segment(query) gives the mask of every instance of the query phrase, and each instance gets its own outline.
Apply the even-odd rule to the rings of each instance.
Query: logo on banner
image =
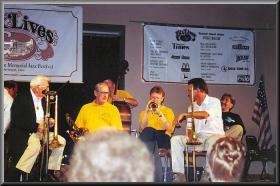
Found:
[[[236,62],[242,61],[245,62],[249,62],[248,59],[249,59],[249,55],[236,55]]]
[[[182,74],[181,72],[181,81],[187,82],[187,81],[191,79],[191,74],[187,72],[183,72]]]
[[[234,67],[222,66],[221,69],[222,72],[226,72],[232,70],[238,70],[236,71],[241,70],[248,70],[248,68],[246,67]]]
[[[244,83],[249,83],[250,81],[250,75],[237,75],[237,82]]]
[[[181,69],[182,72],[190,72],[190,68],[188,63],[183,63]]]
[[[231,39],[229,40],[240,42],[245,42],[249,41],[249,39],[243,36],[234,36],[229,38]]]
[[[232,49],[243,50],[249,50],[249,46],[240,44],[236,44],[238,45],[232,45]]]
[[[30,20],[28,15],[23,15],[21,11],[13,12],[5,13],[4,18],[4,59],[10,61],[10,60],[17,61],[22,61],[27,60],[33,57],[37,60],[42,60],[46,61],[54,56],[54,51],[53,47],[57,45],[58,36],[55,30],[51,30],[40,24]]]
[[[196,35],[196,34],[187,29],[182,29],[184,30],[178,30],[174,33],[176,33],[176,37],[177,41],[182,41],[186,42],[191,41],[195,41]]]

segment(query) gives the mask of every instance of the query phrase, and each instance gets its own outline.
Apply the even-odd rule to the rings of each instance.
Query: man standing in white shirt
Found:
[[[11,113],[10,109],[12,105],[14,97],[16,96],[17,90],[17,84],[16,82],[12,80],[7,80],[9,81],[4,81],[4,124],[3,128],[4,136],[4,174],[6,175],[8,168],[9,153],[8,134],[6,134],[6,132],[9,127],[11,119]]]
[[[206,82],[201,78],[195,78],[188,81],[188,86],[187,90],[189,99],[193,96],[194,102],[194,112],[192,113],[191,105],[188,108],[188,112],[184,112],[175,118],[174,123],[179,126],[183,119],[187,119],[190,124],[192,116],[194,119],[195,130],[197,138],[203,144],[196,147],[197,150],[201,151],[205,151],[213,145],[217,139],[224,136],[225,134],[223,127],[222,113],[220,101],[219,99],[214,97],[208,96],[208,88]],[[171,137],[171,147],[172,167],[174,175],[174,182],[184,182],[186,181],[184,173],[185,173],[184,164],[184,152],[186,145],[187,140],[186,135],[179,135]]]
[[[10,109],[12,105],[14,97],[16,96],[17,90],[17,85],[15,81],[9,80],[4,82],[4,135],[9,127],[10,121],[11,120],[10,115]]]

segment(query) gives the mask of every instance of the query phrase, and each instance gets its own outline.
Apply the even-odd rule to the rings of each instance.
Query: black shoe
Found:
[[[49,170],[48,172],[47,181],[50,182],[59,182],[59,181],[56,177],[54,171],[55,170]]]

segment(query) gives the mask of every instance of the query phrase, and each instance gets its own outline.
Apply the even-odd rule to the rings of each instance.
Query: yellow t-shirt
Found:
[[[174,119],[175,118],[174,113],[171,108],[169,108],[163,105],[161,105],[160,108],[160,110],[163,114],[167,120],[168,122],[169,120],[170,125],[172,125],[171,129],[165,132],[165,133],[171,137],[172,132],[173,133],[175,126],[175,124],[173,127],[172,123]],[[149,111],[148,114],[148,120],[147,127],[151,127],[157,130],[165,130],[164,126],[161,121],[158,115],[155,114],[151,114],[153,113]],[[139,117],[139,126],[143,119],[145,111],[141,111]]]
[[[75,122],[78,128],[83,127],[87,128],[90,132],[95,132],[97,129],[105,127],[113,127],[118,129],[123,130],[122,124],[119,111],[118,111],[117,107],[107,102],[102,105],[97,105],[95,101],[92,102],[84,105],[81,109],[77,117]]]
[[[128,91],[122,90],[117,90],[116,95],[121,98],[134,98]],[[109,103],[112,103],[112,97],[109,97],[108,100]]]

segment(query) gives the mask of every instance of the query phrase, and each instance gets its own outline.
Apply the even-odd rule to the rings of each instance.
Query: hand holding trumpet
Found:
[[[162,114],[162,113],[159,108],[159,104],[158,104],[154,101],[153,100],[149,100],[146,106],[146,112],[150,112],[149,111],[153,113],[151,114],[155,114],[161,116]]]

